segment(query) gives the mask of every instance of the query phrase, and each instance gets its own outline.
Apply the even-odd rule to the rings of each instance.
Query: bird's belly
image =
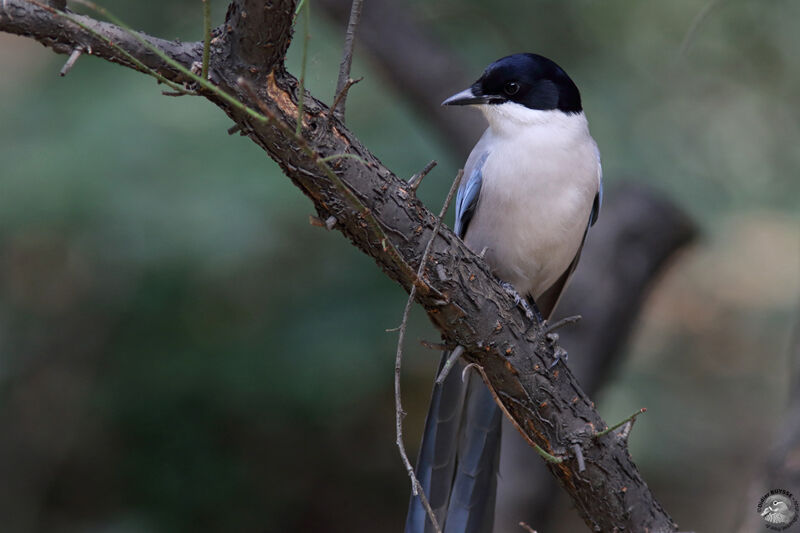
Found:
[[[582,243],[597,188],[597,168],[594,164],[576,165],[574,161],[567,167],[580,172],[586,176],[571,176],[567,179],[556,171],[559,165],[544,169],[540,158],[538,171],[517,176],[488,168],[485,174],[493,176],[493,181],[484,181],[478,206],[468,229],[465,241],[470,248],[479,253],[486,248],[485,259],[499,278],[512,284],[519,293],[537,298],[558,280],[574,259]]]

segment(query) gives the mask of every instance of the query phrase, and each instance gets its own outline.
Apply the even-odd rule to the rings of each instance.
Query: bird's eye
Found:
[[[512,96],[518,93],[520,88],[519,84],[516,82],[507,82],[504,87],[504,91],[507,95]]]

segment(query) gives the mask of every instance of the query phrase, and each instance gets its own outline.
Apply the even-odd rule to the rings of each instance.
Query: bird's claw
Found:
[[[551,369],[557,365],[559,361],[563,360],[565,364],[568,357],[568,352],[563,348],[557,345],[559,338],[559,334],[555,332],[549,332],[545,334],[545,340],[554,350],[554,359],[549,368]],[[547,329],[546,320],[543,324],[543,329]]]
[[[554,350],[554,359],[549,368],[551,369],[557,365],[560,361],[564,361],[565,365],[568,358],[568,352],[560,346],[556,346]]]
[[[547,322],[542,316],[534,301],[532,306],[526,299],[522,297],[510,283],[502,282],[501,285],[508,295],[514,298],[515,305],[519,306],[523,311],[525,315],[531,322],[531,327],[538,322],[546,332],[548,326]],[[554,349],[554,361],[548,368],[553,368],[558,362],[562,360],[566,362],[568,355],[567,351],[556,344],[559,339],[559,335],[554,332],[549,332],[544,335],[546,340]]]
[[[545,322],[535,305],[531,306],[526,298],[522,297],[510,283],[502,282],[501,285],[508,295],[514,298],[515,305],[520,307],[528,320],[532,322]]]

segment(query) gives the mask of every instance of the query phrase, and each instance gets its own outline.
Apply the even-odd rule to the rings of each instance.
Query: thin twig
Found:
[[[69,57],[58,74],[63,77],[70,71],[83,52],[83,49],[79,46],[74,48]]]
[[[208,79],[208,73],[210,52],[211,30],[210,4],[211,0],[202,0],[203,6],[204,38],[201,77],[204,79]]]
[[[630,416],[618,423],[594,435],[595,438],[600,437],[609,433],[629,422],[632,424],[635,420],[637,416],[648,411],[644,407],[634,413]]]
[[[32,4],[45,10],[54,15],[67,20],[99,39],[103,41],[109,46],[117,50],[140,71],[153,77],[177,91],[185,90],[179,85],[165,78],[154,69],[148,67],[126,50],[110,39],[64,11],[60,11],[48,5],[39,2],[35,0],[27,0]],[[147,47],[162,54],[165,59],[166,55],[138,34],[122,23],[117,18],[116,20],[104,9],[86,0],[73,0],[76,2],[84,5],[102,14]]]
[[[401,458],[411,482],[413,495],[419,498],[436,532],[442,533],[435,515],[432,509],[423,488],[419,482],[406,452],[403,439],[402,421],[405,414],[402,407],[400,382],[402,358],[403,343],[407,326],[409,312],[416,292],[416,284],[411,289],[407,300],[399,330],[394,373],[395,402],[396,418],[396,442]]]
[[[339,72],[333,106],[331,109],[334,116],[344,123],[346,96],[347,90],[353,85],[354,81],[350,79],[350,74],[352,63],[355,33],[359,22],[363,0],[353,0],[351,6],[349,21],[347,26],[342,60],[340,64]]]
[[[365,78],[361,77],[355,79],[349,78],[346,83],[343,89],[339,92],[337,92],[332,105],[328,112],[329,114],[333,114],[333,110],[337,109],[341,101],[346,98],[350,88],[354,85],[360,82]],[[342,122],[344,118],[340,118],[337,113],[335,116]],[[343,115],[343,111],[341,114]]]
[[[295,137],[300,137],[302,132],[302,128],[304,113],[305,87],[305,79],[307,60],[307,53],[310,36],[309,28],[310,10],[310,2],[308,0],[302,5],[303,13],[304,33],[301,66],[301,72],[299,80],[298,111],[297,122],[295,132]]]
[[[424,340],[419,340],[420,344],[424,347],[428,349],[439,351],[453,350],[455,347],[451,345],[444,343],[436,343]]]
[[[522,521],[517,524],[520,526],[530,533],[538,533],[532,527],[525,522],[523,521]]]
[[[436,385],[441,385],[444,381],[447,376],[457,360],[461,357],[465,350],[465,349],[462,345],[458,345],[452,352],[448,358],[438,376],[435,381]]]
[[[462,370],[461,378],[462,382],[466,382],[467,376],[469,371],[474,367],[478,366],[478,364],[476,363],[470,363],[466,365],[465,366]]]
[[[576,323],[582,319],[582,315],[575,315],[566,317],[552,324],[548,324],[544,330],[544,334],[548,334],[553,332],[569,324]]]
[[[523,437],[529,445],[535,449],[538,454],[548,462],[558,464],[563,462],[563,458],[553,455],[546,451],[532,440],[513,417],[498,396],[482,366],[476,363],[472,363],[465,368],[465,372],[469,368],[473,367],[477,369],[496,403],[504,414]]]
[[[400,379],[402,366],[403,344],[407,326],[410,309],[416,295],[417,284],[415,282],[411,288],[404,310],[401,323],[399,329],[394,374],[396,429],[396,442],[402,461],[411,480],[413,495],[419,498],[436,532],[441,533],[436,517],[428,501],[423,488],[419,482],[406,452],[403,439],[402,421],[405,414],[402,407]],[[462,170],[456,177],[446,198],[440,214],[425,248],[416,274],[418,279],[423,276],[426,263],[433,242],[441,227],[442,220],[448,209],[463,174]]]
[[[694,18],[681,44],[679,51],[679,55],[685,55],[689,48],[699,27],[703,21],[720,2],[720,0],[712,0],[707,4],[706,4]]]
[[[232,135],[240,131],[241,130],[241,126],[239,124],[235,124],[227,130],[228,135]]]
[[[88,0],[72,0],[95,11],[110,20],[173,68],[205,89],[215,94],[228,103],[252,117],[261,121],[267,121],[268,118],[255,111],[211,83],[206,79],[202,78],[171,57],[140,34],[136,32],[107,10]],[[196,94],[165,78],[156,71],[147,67],[125,50],[118,46],[114,42],[66,14],[55,12],[60,15],[105,41],[111,46],[116,48],[144,71],[182,94]],[[36,0],[28,0],[36,5],[41,6]]]
[[[434,227],[432,235],[427,244],[423,254],[418,272],[418,277],[422,276],[425,264],[424,263],[430,251],[434,239],[440,230],[444,218],[463,177],[463,168],[458,173],[449,190],[442,208],[440,212],[436,223]]]
[[[339,159],[348,158],[354,159],[360,162],[365,165],[369,165],[364,159],[359,156],[355,154],[343,153],[339,154],[335,154],[328,156],[319,158],[319,161],[327,163],[327,162],[332,161]]]
[[[408,181],[411,190],[415,192],[419,186],[423,178],[437,165],[437,161],[432,160],[418,173],[412,176]]]

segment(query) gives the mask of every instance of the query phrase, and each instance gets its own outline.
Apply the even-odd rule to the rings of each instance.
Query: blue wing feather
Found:
[[[456,215],[454,232],[463,239],[470,221],[475,211],[478,201],[482,184],[482,169],[490,152],[484,152],[477,161],[473,169],[469,169],[469,175],[465,175],[458,189],[456,199]]]
[[[591,213],[590,215],[589,224],[590,227],[594,225],[597,220],[599,216],[599,212],[602,205],[603,195],[603,186],[602,181],[600,181],[598,191],[594,200]]]
[[[599,217],[599,212],[602,206],[603,194],[603,173],[599,150],[595,145],[595,148],[598,166],[598,191],[594,200],[589,220],[589,227],[593,226]]]

